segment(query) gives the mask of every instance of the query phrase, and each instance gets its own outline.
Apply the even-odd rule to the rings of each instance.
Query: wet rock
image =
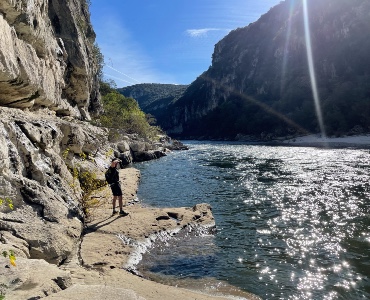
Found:
[[[152,151],[137,151],[139,152],[134,152],[134,161],[137,162],[149,161],[157,158],[156,154]]]
[[[127,152],[121,153],[118,155],[116,156],[121,160],[122,164],[123,165],[128,165],[132,163],[133,161],[133,159],[131,153],[129,151],[125,151]]]

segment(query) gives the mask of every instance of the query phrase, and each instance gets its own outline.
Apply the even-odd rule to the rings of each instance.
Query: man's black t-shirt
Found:
[[[106,180],[109,184],[110,184],[114,183],[119,182],[119,174],[118,170],[114,167],[109,167],[105,174]]]
[[[109,167],[109,169],[107,171],[105,176],[107,181],[110,185],[112,192],[114,196],[121,196],[122,194],[122,192],[119,180],[119,174],[118,170],[114,167]]]

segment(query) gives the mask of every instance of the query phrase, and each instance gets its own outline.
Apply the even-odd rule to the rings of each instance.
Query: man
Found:
[[[117,212],[115,209],[116,205],[116,201],[118,197],[119,206],[120,210],[119,215],[123,216],[127,216],[129,214],[125,212],[124,212],[122,208],[123,204],[122,199],[122,193],[121,186],[119,180],[119,171],[116,169],[119,167],[120,161],[119,159],[116,158],[112,159],[111,164],[108,170],[106,171],[105,176],[107,181],[111,188],[113,196],[112,204],[113,206],[113,211],[112,215],[116,214]]]

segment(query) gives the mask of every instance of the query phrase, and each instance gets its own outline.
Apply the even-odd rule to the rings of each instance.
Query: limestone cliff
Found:
[[[61,116],[66,115],[89,119],[89,112],[99,109],[99,99],[97,73],[97,65],[94,61],[94,44],[95,34],[90,23],[88,7],[85,0],[69,0],[65,1],[51,0],[1,0],[0,5],[0,98],[0,106],[34,110],[41,108],[47,108],[54,111]]]
[[[164,136],[161,144],[151,144],[135,135],[123,138],[115,143],[108,141],[109,134],[108,129],[94,126],[89,121],[91,115],[98,114],[101,110],[98,76],[100,67],[94,43],[95,34],[90,24],[87,0],[0,0],[0,209],[0,253],[14,251],[17,267],[10,266],[9,258],[0,257],[0,295],[6,294],[7,299],[38,299],[63,290],[71,285],[71,273],[60,269],[72,262],[79,267],[79,248],[86,219],[86,211],[83,186],[92,178],[100,184],[105,184],[104,172],[113,156],[120,157],[127,165],[133,161],[156,159],[165,154],[161,145],[178,147]],[[111,212],[111,200],[107,199],[107,211]]]
[[[91,114],[98,113],[101,107],[97,72],[99,67],[94,58],[94,44],[95,34],[90,23],[87,3],[83,0],[0,0],[0,7],[0,166],[0,199],[12,201],[13,209],[4,204],[0,206],[0,252],[13,250],[18,259],[27,258],[42,259],[55,265],[62,264],[76,253],[83,226],[83,214],[78,201],[81,197],[81,187],[72,176],[67,167],[75,166],[82,170],[89,170],[100,176],[109,158],[103,154],[108,151],[107,132],[103,129],[92,126],[80,120],[89,120]],[[12,271],[5,268],[6,260],[1,258],[0,280],[1,292],[14,280],[13,288],[22,285],[26,274],[25,268],[34,269],[36,265],[47,268],[45,262],[23,262],[23,277],[12,277]],[[94,161],[82,160],[80,155],[94,154]],[[59,270],[55,270],[53,277],[63,276]],[[59,283],[54,286],[59,289],[63,284]],[[45,274],[45,282],[49,279]]]
[[[238,134],[261,136],[285,136],[291,133],[315,132],[319,130],[313,98],[307,54],[308,43],[306,39],[305,27],[304,0],[286,0],[271,9],[258,20],[243,28],[235,29],[215,45],[211,66],[188,87],[183,97],[168,106],[166,113],[173,123],[165,128],[170,134],[177,133],[184,136],[225,137],[233,138]],[[309,0],[307,4],[307,16],[312,53],[312,58],[326,131],[330,135],[348,133],[354,130],[365,132],[370,131],[369,110],[369,91],[370,43],[367,37],[370,32],[370,2],[365,0]]]

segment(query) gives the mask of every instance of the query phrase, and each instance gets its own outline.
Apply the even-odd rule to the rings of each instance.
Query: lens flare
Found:
[[[307,0],[303,0],[303,9],[304,21],[305,37],[307,56],[308,63],[311,83],[311,87],[312,89],[315,107],[317,116],[322,137],[326,139],[326,135],[322,113],[317,85],[316,76],[313,59],[313,54],[312,50],[309,18]]]
[[[292,21],[294,9],[295,1],[293,0],[290,2],[289,17],[287,26],[287,30],[285,44],[283,56],[282,70],[281,85],[281,91],[283,91],[285,83],[285,78],[287,66],[289,51],[289,46],[291,34],[292,25]]]

